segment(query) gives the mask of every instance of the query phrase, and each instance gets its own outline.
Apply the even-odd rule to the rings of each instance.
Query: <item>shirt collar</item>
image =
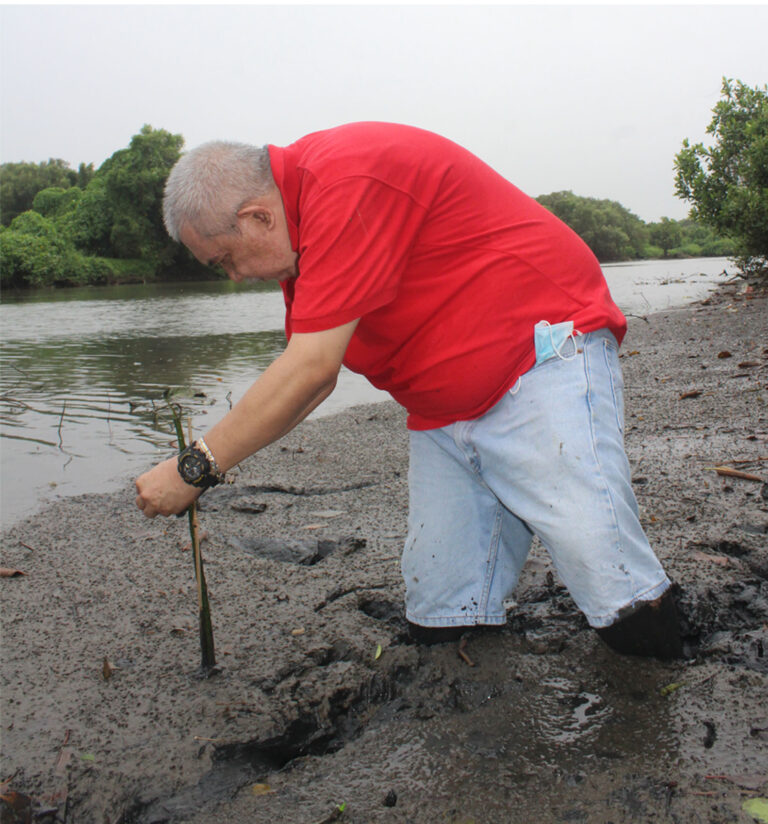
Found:
[[[299,251],[299,215],[298,202],[300,190],[300,183],[295,159],[290,147],[279,147],[269,144],[268,148],[273,178],[281,194],[286,216],[291,244],[294,251]]]

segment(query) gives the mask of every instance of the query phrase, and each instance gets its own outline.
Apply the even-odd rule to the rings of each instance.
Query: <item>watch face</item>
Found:
[[[204,476],[208,470],[207,462],[203,456],[193,451],[183,456],[179,463],[179,470],[184,480],[188,483],[193,484]]]

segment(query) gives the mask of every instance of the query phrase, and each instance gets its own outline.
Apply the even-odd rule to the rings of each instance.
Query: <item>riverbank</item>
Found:
[[[185,520],[145,522],[132,506],[133,491],[67,498],[3,533],[0,564],[26,574],[0,580],[3,606],[0,779],[68,822],[248,821],[296,823],[330,821],[337,805],[346,804],[341,821],[498,824],[511,822],[752,821],[742,808],[745,799],[768,795],[768,503],[765,483],[717,475],[711,467],[725,465],[768,479],[768,347],[765,341],[768,300],[729,287],[693,307],[633,319],[622,350],[627,399],[627,447],[644,526],[670,574],[680,585],[692,660],[668,664],[614,656],[589,630],[538,547],[528,561],[507,626],[497,633],[468,633],[464,650],[453,644],[422,648],[406,642],[398,559],[406,524],[407,439],[402,412],[392,403],[363,407],[306,424],[241,467],[234,484],[204,495],[201,519],[220,674],[200,679],[195,588]]]
[[[283,293],[265,284],[222,283],[72,290],[57,296],[0,305],[0,446],[3,458],[0,468],[0,518],[5,528],[38,510],[43,501],[86,493],[115,491],[123,478],[139,475],[159,450],[166,449],[173,427],[163,399],[168,391],[192,418],[194,431],[205,431],[216,423],[285,346]],[[612,294],[620,308],[631,315],[644,314],[701,299],[726,279],[727,259],[701,259],[676,263],[607,266],[603,269]],[[382,401],[382,395],[363,378],[343,369],[333,395],[312,415],[317,418],[357,405]],[[202,312],[207,323],[198,323]]]

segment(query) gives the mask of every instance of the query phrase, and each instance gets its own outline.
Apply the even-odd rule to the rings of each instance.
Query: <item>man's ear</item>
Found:
[[[272,228],[275,223],[275,216],[272,209],[259,200],[253,200],[245,203],[237,212],[237,217],[244,219],[255,219],[262,223],[265,228]]]

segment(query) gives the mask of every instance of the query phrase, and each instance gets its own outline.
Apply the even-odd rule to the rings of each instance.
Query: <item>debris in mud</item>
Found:
[[[342,816],[346,808],[346,801],[336,807],[329,815],[322,819],[313,824],[330,824],[340,819]]]
[[[338,551],[349,553],[366,546],[366,540],[351,536],[335,539],[285,538],[278,539],[257,537],[251,538],[230,537],[229,544],[233,547],[259,557],[284,563],[289,563],[305,566],[312,566],[322,561],[332,554]]]
[[[474,667],[475,664],[467,653],[466,651],[467,641],[466,637],[462,637],[459,643],[457,652],[459,657],[470,667]]]
[[[268,505],[248,497],[243,497],[243,498],[230,504],[231,509],[237,512],[252,514],[260,514],[266,511]]]
[[[4,824],[28,824],[32,821],[33,803],[33,798],[18,792],[0,787],[0,821]]]
[[[729,467],[723,466],[717,466],[709,468],[715,471],[718,475],[728,477],[763,483],[764,479],[759,476]]]
[[[768,799],[764,798],[754,798],[743,802],[742,809],[754,818],[759,821],[768,823]]]
[[[117,668],[109,660],[106,655],[103,660],[102,671],[103,680],[108,681]]]

